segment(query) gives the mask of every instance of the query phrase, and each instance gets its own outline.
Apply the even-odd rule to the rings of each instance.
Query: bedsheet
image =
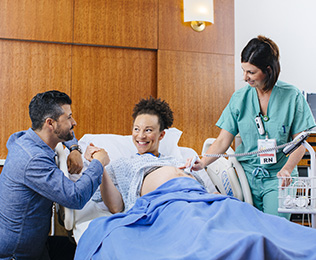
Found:
[[[79,241],[75,257],[76,260],[87,259],[135,259],[139,260],[162,259],[250,259],[316,259],[316,230],[293,223],[285,219],[263,213],[247,203],[238,200],[234,198],[220,195],[210,194],[196,181],[190,178],[180,177],[168,181],[152,192],[138,199],[134,207],[127,212],[115,214],[109,217],[101,217],[93,220]]]

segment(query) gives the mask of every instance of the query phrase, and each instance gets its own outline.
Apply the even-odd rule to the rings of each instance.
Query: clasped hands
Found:
[[[84,155],[85,159],[86,159],[90,162],[94,159],[96,159],[100,161],[103,166],[104,167],[109,164],[110,160],[108,154],[104,149],[94,146],[93,142],[92,144],[91,142],[87,147],[85,152]]]

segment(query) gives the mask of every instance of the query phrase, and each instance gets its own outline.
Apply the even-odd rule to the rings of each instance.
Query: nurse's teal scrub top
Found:
[[[277,145],[281,145],[291,141],[293,135],[309,129],[315,127],[315,121],[308,104],[299,89],[282,81],[278,81],[272,90],[267,110],[268,121],[262,120],[266,133],[260,136],[255,121],[255,117],[259,115],[260,111],[258,96],[255,88],[248,85],[243,88],[236,91],[232,96],[229,103],[224,110],[216,125],[220,128],[226,130],[235,136],[239,133],[241,137],[242,143],[236,148],[236,153],[246,153],[258,150],[257,139],[265,139],[267,133],[269,139],[276,139]],[[261,165],[259,155],[254,155],[242,156],[237,158],[245,168],[250,168],[254,169],[259,166],[268,170],[274,176],[283,166],[286,162],[287,158],[280,149],[277,153],[277,163]],[[296,167],[291,174],[297,174]]]

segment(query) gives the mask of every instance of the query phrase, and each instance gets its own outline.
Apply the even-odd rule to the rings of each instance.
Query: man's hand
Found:
[[[83,167],[83,162],[80,151],[74,150],[72,151],[71,151],[67,159],[67,163],[68,171],[70,174],[79,174],[81,171]]]

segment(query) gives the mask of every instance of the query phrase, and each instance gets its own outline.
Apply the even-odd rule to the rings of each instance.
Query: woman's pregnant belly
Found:
[[[154,190],[164,183],[174,178],[183,177],[187,177],[195,179],[193,176],[186,173],[184,171],[172,166],[164,166],[152,172],[144,178],[141,190],[141,196],[142,196]]]

